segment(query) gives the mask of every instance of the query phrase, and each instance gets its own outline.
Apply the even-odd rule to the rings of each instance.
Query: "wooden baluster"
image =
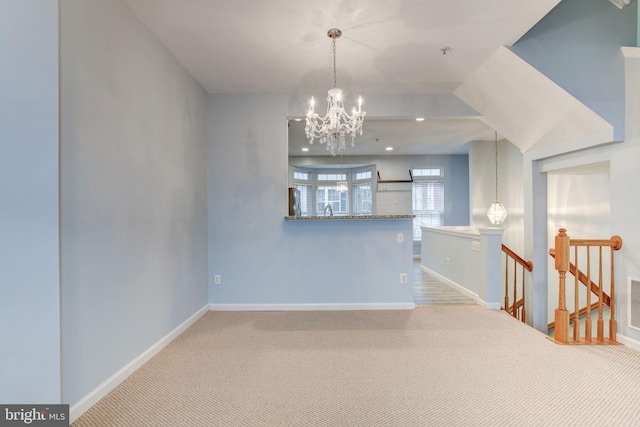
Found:
[[[521,319],[523,323],[526,323],[526,306],[525,301],[526,303],[525,296],[525,269],[523,265],[522,270],[522,287],[521,285],[522,291],[522,319]]]
[[[516,302],[518,301],[517,294],[517,264],[515,258],[514,259],[513,265],[514,263],[513,272],[514,276],[513,285],[513,289],[514,293],[513,297],[514,309],[514,317],[516,317],[516,319],[520,319],[520,308],[516,313]]]
[[[617,323],[615,317],[615,293],[614,260],[614,250],[619,250],[622,246],[622,240],[620,236],[614,235],[609,239],[615,243],[611,248],[611,278],[610,301],[610,310],[611,315],[610,320],[610,327],[609,338],[611,342],[617,342]]]
[[[599,246],[599,283],[598,281],[599,289],[598,313],[597,328],[597,342],[603,342],[604,340],[603,306],[603,292],[602,269],[602,246]]]
[[[575,311],[574,315],[573,336],[574,341],[578,342],[580,338],[580,326],[579,313],[580,309],[579,302],[579,284],[578,273],[579,269],[578,256],[578,246],[574,246],[574,262],[576,270],[574,286],[574,305]]]
[[[611,270],[610,289],[610,310],[609,333],[609,340],[613,343],[617,342],[617,338],[616,333],[617,326],[615,316],[615,292],[614,269],[614,247],[610,247],[611,258],[610,265]]]
[[[504,305],[505,309],[509,314],[509,299],[508,295],[509,291],[509,282],[508,278],[509,274],[508,275],[509,255],[505,253],[505,307]]]
[[[592,338],[592,330],[591,307],[591,296],[592,292],[590,284],[591,284],[591,272],[590,251],[588,246],[587,249],[587,301],[586,299],[587,308],[585,324],[585,341],[591,342]]]
[[[566,233],[566,229],[560,228],[558,234],[555,238],[555,268],[559,273],[559,302],[558,307],[555,311],[555,331],[554,336],[555,340],[561,343],[568,343],[569,317],[569,313],[566,308],[566,300],[565,285],[566,273],[569,269],[569,262],[570,240]]]

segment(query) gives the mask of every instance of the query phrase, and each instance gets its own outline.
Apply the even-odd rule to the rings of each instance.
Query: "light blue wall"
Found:
[[[210,301],[215,304],[309,304],[332,303],[412,303],[411,279],[412,261],[411,220],[392,221],[286,222],[283,218],[287,213],[287,180],[288,176],[287,117],[306,110],[303,102],[295,96],[286,94],[236,95],[214,94],[209,97],[209,140],[208,163],[210,278]],[[411,276],[406,286],[399,283],[399,274],[404,272]],[[405,233],[405,244],[396,244],[396,234]],[[212,277],[216,274],[221,275],[222,283],[214,286]],[[412,108],[404,106],[408,113]]]
[[[62,0],[60,11],[61,34],[61,238],[63,357],[63,400],[73,405],[207,304],[206,121],[207,98],[205,92],[120,1]]]
[[[637,35],[637,1],[632,1],[630,5],[621,10],[606,0],[564,0],[517,42],[513,45],[512,50],[521,57],[614,126],[614,136],[617,141],[625,140],[624,99],[624,63],[620,46],[635,46]]]
[[[449,173],[447,177],[447,188],[445,188],[445,213],[444,225],[451,226],[466,225],[470,224],[469,169],[469,156],[457,155],[455,156],[449,156]]]
[[[30,402],[59,403],[61,399],[60,386],[60,333],[58,212],[58,2],[35,0],[0,0],[0,122],[0,257],[1,261],[0,276],[0,402],[5,404]]]

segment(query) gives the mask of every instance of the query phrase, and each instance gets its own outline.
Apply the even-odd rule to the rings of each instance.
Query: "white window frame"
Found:
[[[307,188],[310,199],[306,200],[307,204],[305,208],[302,205],[305,200],[301,200],[301,205],[302,216],[324,216],[324,204],[322,210],[319,210],[317,198],[317,192],[319,187],[336,187],[339,179],[343,178],[348,182],[349,188],[346,201],[347,207],[346,212],[341,212],[334,210],[334,216],[357,215],[372,215],[375,204],[375,165],[366,165],[368,166],[346,167],[339,166],[331,167],[293,166],[289,176],[293,187],[300,189]],[[354,193],[354,187],[369,184],[372,197],[370,211],[362,212],[358,212],[355,205],[356,201],[356,196]],[[356,179],[359,173],[365,173],[369,176],[364,179]],[[302,175],[300,174],[307,174],[308,180],[299,179]]]
[[[413,180],[412,189],[412,212],[415,216],[413,220],[413,241],[421,241],[421,226],[437,226],[444,225],[445,188],[444,169],[441,167],[426,167],[424,168],[414,168],[412,171]],[[440,199],[439,201],[434,200],[433,203],[439,202],[438,206],[434,205],[433,209],[416,209],[416,186],[425,183],[429,183],[439,185]]]

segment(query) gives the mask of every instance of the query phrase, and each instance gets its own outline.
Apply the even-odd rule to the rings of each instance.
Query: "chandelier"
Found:
[[[497,131],[493,131],[495,132],[495,174],[496,172],[495,181],[495,202],[493,202],[487,212],[487,215],[490,221],[494,225],[499,225],[503,223],[507,216],[507,212],[505,208],[502,203],[498,201],[498,152]]]
[[[314,144],[314,140],[318,139],[320,143],[325,145],[327,150],[335,156],[337,151],[341,153],[346,147],[346,139],[347,135],[351,135],[351,146],[355,147],[355,138],[356,134],[362,135],[362,126],[364,117],[366,112],[362,110],[362,97],[358,98],[358,108],[353,108],[351,115],[347,114],[344,108],[342,90],[337,87],[336,68],[336,39],[342,35],[342,30],[335,28],[331,28],[327,33],[328,37],[332,39],[333,49],[333,69],[334,87],[328,90],[326,116],[320,117],[315,111],[315,101],[313,97],[311,98],[310,107],[306,115],[306,124],[305,131],[310,144]]]
[[[348,181],[344,180],[338,180],[336,184],[336,190],[339,194],[340,193],[348,192],[349,188]]]

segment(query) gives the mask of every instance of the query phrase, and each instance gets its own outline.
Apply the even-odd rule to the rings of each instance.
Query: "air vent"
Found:
[[[629,327],[640,330],[640,279],[629,277],[629,302],[628,311]]]

